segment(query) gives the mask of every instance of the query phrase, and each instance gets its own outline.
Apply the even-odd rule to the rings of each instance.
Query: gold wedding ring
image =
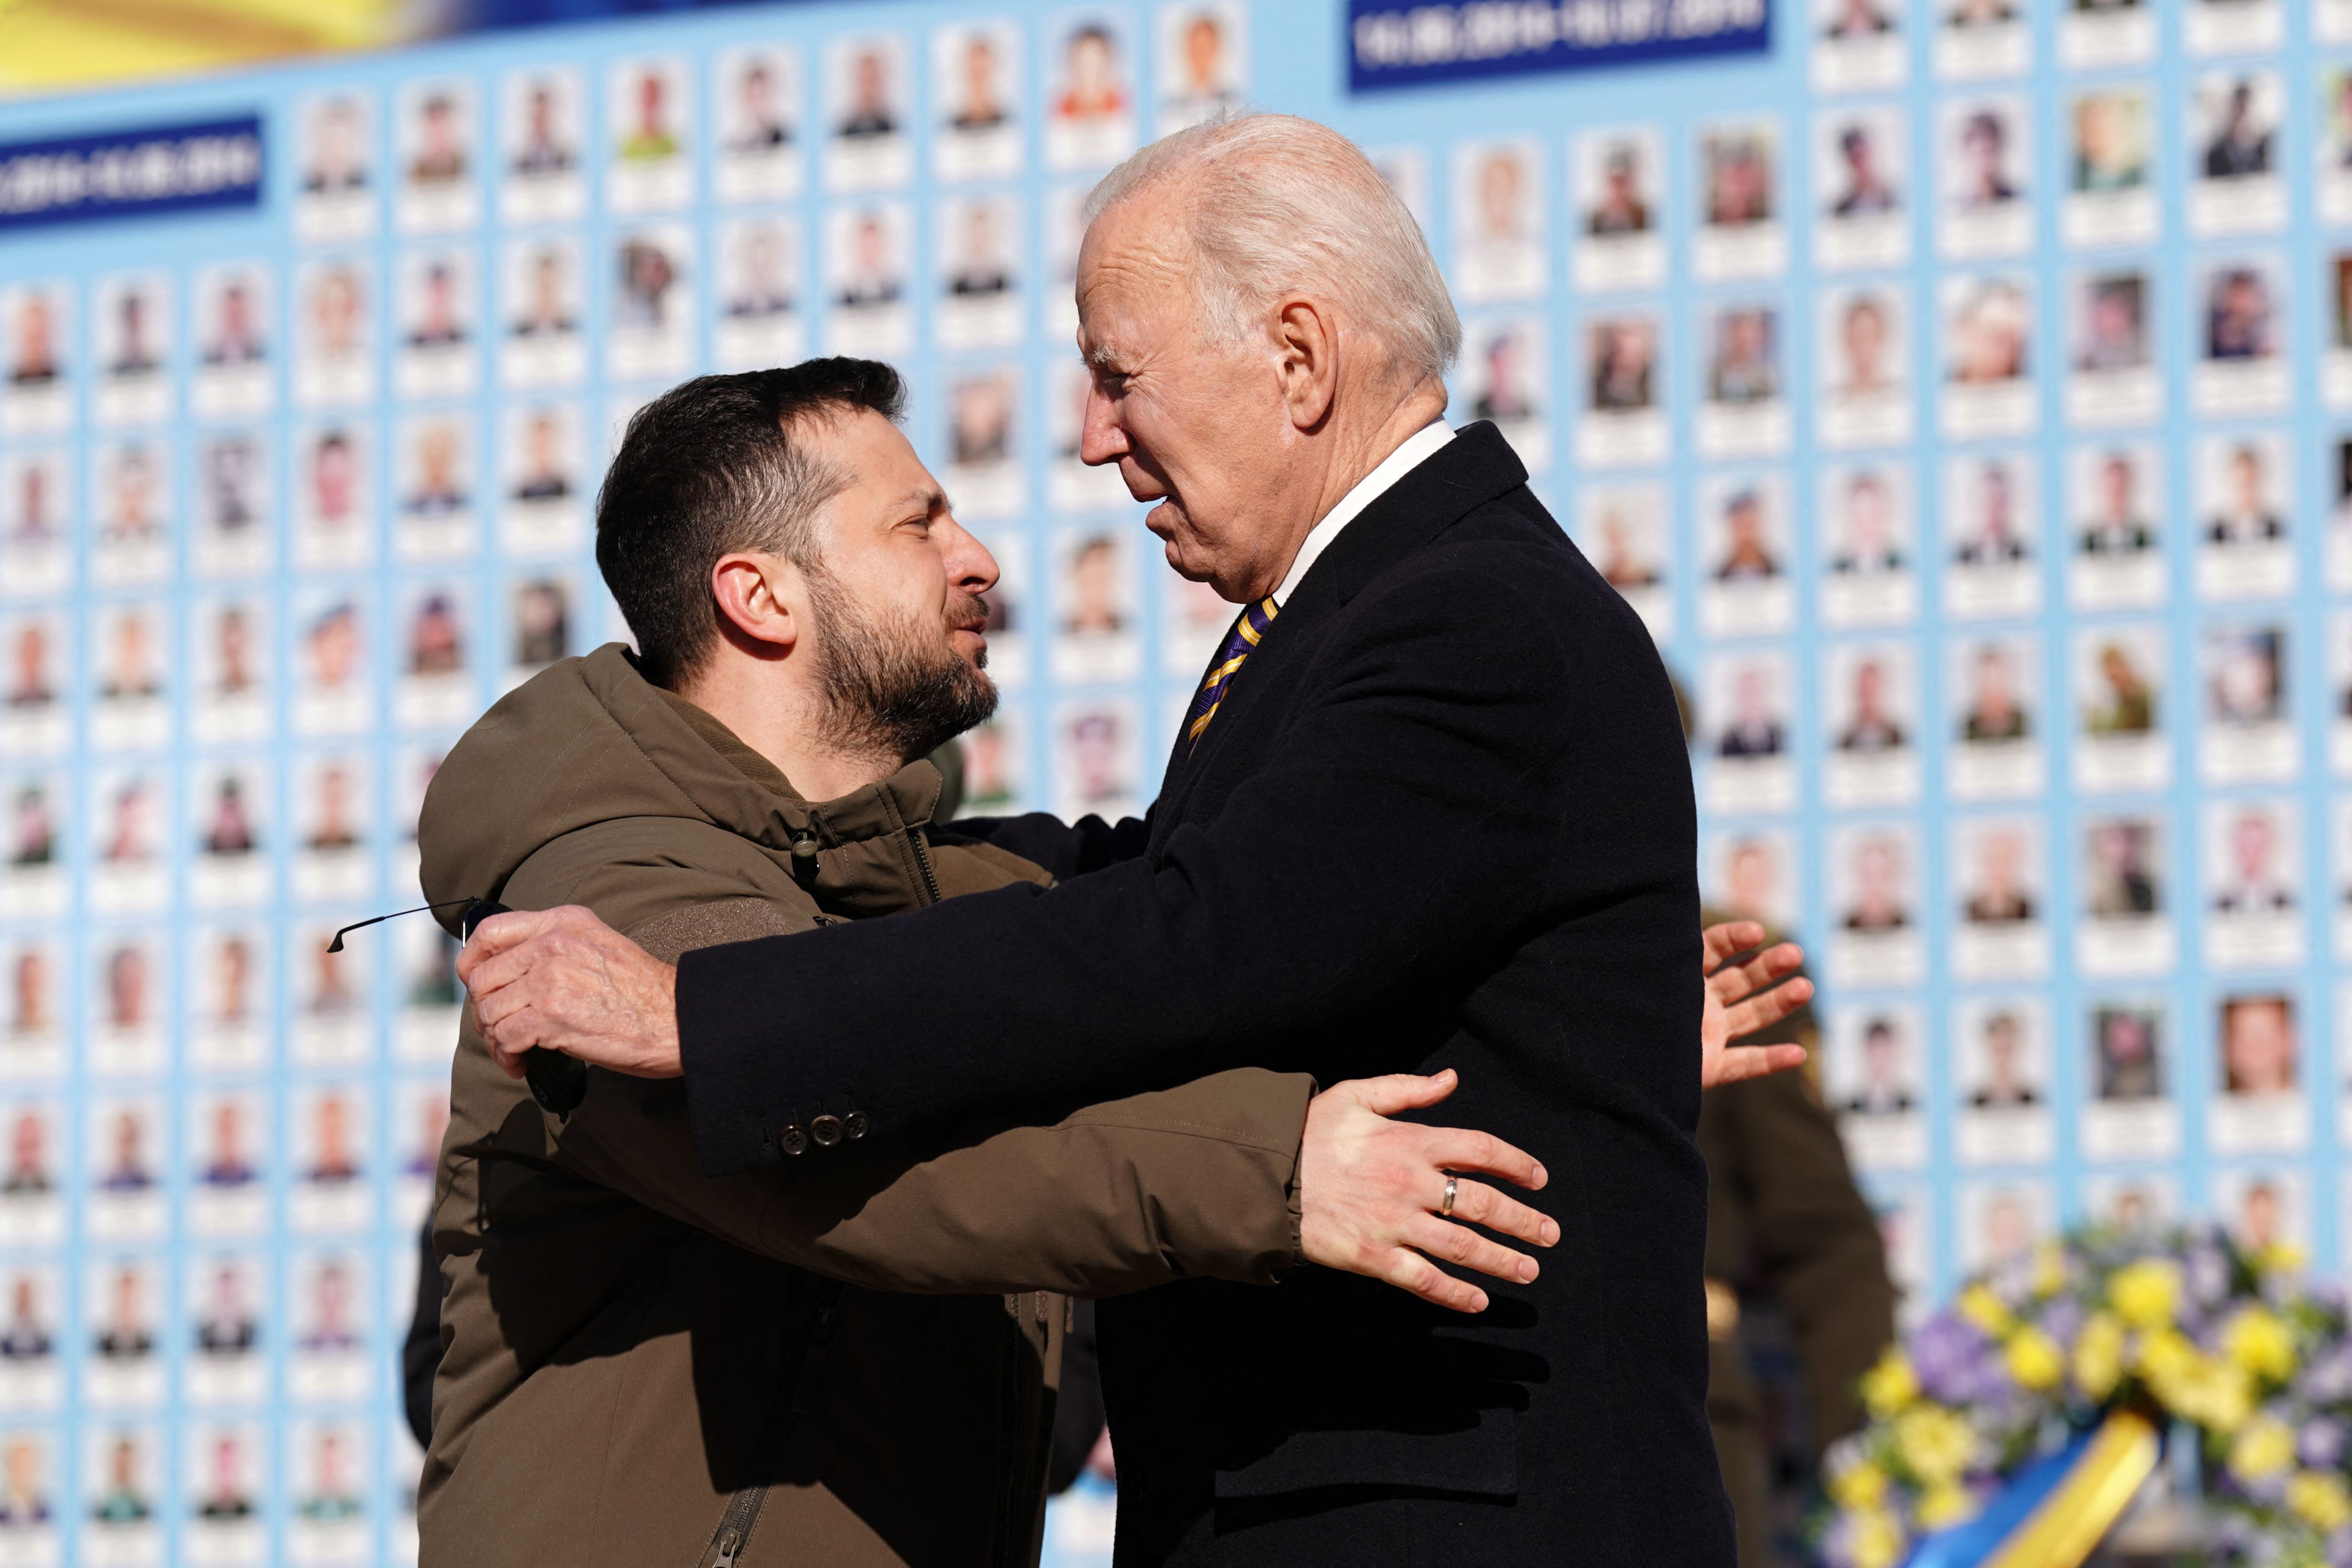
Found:
[[[1458,1178],[1449,1173],[1446,1178],[1443,1201],[1439,1212],[1441,1217],[1450,1217],[1454,1211],[1458,1191]]]

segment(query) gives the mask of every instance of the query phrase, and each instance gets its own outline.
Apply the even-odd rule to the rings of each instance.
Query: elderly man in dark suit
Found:
[[[1418,226],[1356,147],[1310,121],[1252,115],[1181,132],[1139,153],[1095,191],[1079,267],[1080,346],[1094,374],[1081,455],[1118,468],[1175,569],[1244,607],[1200,686],[1144,821],[1010,819],[982,830],[1061,879],[804,936],[706,949],[672,972],[573,910],[490,920],[463,959],[488,1041],[516,1072],[532,1047],[645,1077],[681,1075],[706,1172],[824,1160],[833,1146],[955,1112],[1100,1097],[1250,1062],[1342,1076],[1457,1068],[1462,1087],[1449,1109],[1543,1160],[1561,1239],[1489,1297],[1402,1239],[1370,1268],[1425,1300],[1337,1270],[1306,1270],[1273,1289],[1192,1280],[1101,1308],[1105,1393],[1121,1458],[1120,1563],[1730,1564],[1733,1533],[1706,1423],[1706,1173],[1694,1140],[1701,1082],[1772,1065],[1761,1051],[1703,1068],[1694,805],[1673,694],[1646,631],[1529,492],[1522,463],[1491,426],[1441,423],[1460,326]],[[1426,1193],[1432,1251],[1447,1252],[1439,1218],[1489,1201],[1479,1183],[1449,1178]]]

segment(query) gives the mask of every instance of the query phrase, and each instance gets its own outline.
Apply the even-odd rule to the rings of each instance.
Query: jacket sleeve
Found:
[[[1148,819],[1124,818],[1115,825],[1091,814],[1072,826],[1043,812],[1001,818],[957,817],[943,829],[946,834],[976,839],[1003,848],[1040,867],[1060,881],[1142,855],[1149,836]]]
[[[1797,1343],[1814,1438],[1822,1447],[1862,1424],[1854,1386],[1894,1336],[1895,1295],[1876,1221],[1854,1181],[1832,1117],[1809,1094],[1802,1073],[1790,1073],[1711,1089],[1708,1120],[1720,1131],[1709,1147],[1711,1173],[1734,1190],[1728,1194],[1745,1215],[1745,1259],[1786,1314]],[[1711,1257],[1710,1272],[1722,1271]]]
[[[712,1180],[699,1172],[680,1085],[591,1070],[587,1098],[567,1121],[544,1113],[490,1062],[467,1009],[455,1091],[510,1102],[478,1120],[499,1128],[499,1152],[546,1158],[735,1245],[863,1286],[936,1294],[1039,1289],[1106,1296],[1195,1275],[1270,1284],[1297,1259],[1297,1164],[1312,1079],[1245,1068],[1044,1121],[969,1121],[932,1136],[871,1137],[788,1165]],[[539,878],[528,864],[509,885],[519,908],[567,899],[605,908],[606,882],[626,887],[632,910],[669,909],[630,931],[665,958],[685,941],[721,942],[783,921],[775,905],[738,898],[696,904],[701,874],[694,867],[613,864],[609,870],[571,868],[560,878]]]
[[[1670,693],[1652,644],[1614,624],[1567,646],[1554,598],[1520,587],[1524,559],[1491,547],[1394,577],[1360,596],[1310,671],[1313,693],[1266,763],[1225,797],[1213,820],[1179,825],[1157,851],[1046,889],[1011,888],[790,943],[757,942],[691,952],[680,964],[677,1002],[685,1074],[705,1169],[731,1172],[778,1159],[772,1129],[823,1112],[865,1111],[882,1129],[997,1106],[1126,1093],[1241,1063],[1309,1065],[1307,1045],[1373,1035],[1521,939],[1546,899],[1603,905],[1651,863],[1677,815],[1648,787],[1627,788],[1622,768],[1629,725],[1651,724],[1637,751],[1674,760],[1685,817],[1689,785]]]

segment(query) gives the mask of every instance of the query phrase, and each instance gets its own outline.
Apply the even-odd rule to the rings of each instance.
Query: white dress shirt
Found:
[[[1439,418],[1407,438],[1348,492],[1313,528],[1304,541],[1287,574],[1273,595],[1278,607],[1286,603],[1316,561],[1344,528],[1400,479],[1453,440],[1454,432]]]

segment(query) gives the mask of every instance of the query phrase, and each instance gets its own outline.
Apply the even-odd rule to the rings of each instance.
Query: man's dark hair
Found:
[[[647,679],[671,688],[695,672],[709,655],[719,625],[709,576],[720,557],[734,551],[779,553],[806,572],[822,565],[811,525],[815,513],[851,477],[815,451],[807,438],[809,421],[866,410],[897,422],[903,414],[907,389],[892,366],[867,360],[825,357],[790,367],[698,377],[671,389],[636,412],[606,473],[597,501],[597,563],[635,638]]]

